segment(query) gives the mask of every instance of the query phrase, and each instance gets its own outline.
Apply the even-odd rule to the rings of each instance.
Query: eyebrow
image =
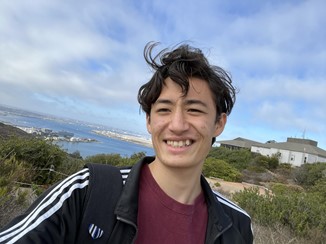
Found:
[[[173,104],[173,102],[171,100],[167,99],[158,99],[153,103],[156,104]]]
[[[192,99],[188,100],[186,100],[185,104],[188,105],[196,104],[200,105],[204,107],[208,107],[206,106],[208,105],[200,100]]]
[[[208,107],[206,106],[208,105],[200,100],[192,99],[190,99],[185,101],[185,105],[191,105],[196,104],[200,105],[204,107]],[[167,99],[159,99],[153,104],[168,104],[170,105],[174,103],[171,100]]]

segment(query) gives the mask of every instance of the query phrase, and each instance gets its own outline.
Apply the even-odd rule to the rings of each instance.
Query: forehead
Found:
[[[210,103],[214,103],[212,93],[208,84],[208,82],[199,78],[190,78],[189,81],[189,89],[186,95],[184,95],[181,87],[175,82],[170,78],[169,77],[165,79],[165,84],[163,87],[160,95],[159,98],[176,99],[198,99],[205,102]]]

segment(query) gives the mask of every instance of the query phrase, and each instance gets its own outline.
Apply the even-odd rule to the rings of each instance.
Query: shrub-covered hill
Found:
[[[10,125],[5,124],[0,122],[0,139],[7,139],[14,136],[15,137],[32,138],[32,135],[27,133],[24,131],[20,129]]]

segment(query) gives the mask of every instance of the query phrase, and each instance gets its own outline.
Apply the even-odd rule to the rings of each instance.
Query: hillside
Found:
[[[28,138],[32,137],[32,135],[27,133],[20,129],[13,126],[8,125],[0,122],[0,139],[6,139],[13,136],[18,137],[23,137]]]

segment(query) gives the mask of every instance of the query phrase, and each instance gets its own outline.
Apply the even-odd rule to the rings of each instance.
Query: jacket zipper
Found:
[[[132,243],[134,243],[138,233],[138,229],[137,225],[133,222],[124,218],[123,218],[119,216],[117,216],[117,220],[123,222],[132,226],[133,226],[135,230],[135,234],[133,238]]]

